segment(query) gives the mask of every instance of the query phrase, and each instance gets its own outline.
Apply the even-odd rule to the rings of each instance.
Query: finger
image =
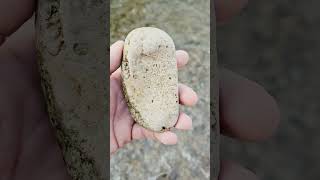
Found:
[[[110,50],[110,74],[111,74],[119,68],[121,63],[123,47],[124,46],[124,42],[122,41],[119,41],[115,42],[115,43],[111,45]]]
[[[110,125],[110,154],[113,154],[119,147],[115,134],[114,121],[112,120],[109,121]],[[116,104],[118,101],[117,89],[119,92],[119,86],[117,81],[110,80],[110,87],[116,88],[115,89],[114,91],[110,91],[110,104]],[[109,106],[110,108],[110,118],[115,116],[115,113],[117,108],[114,106]]]
[[[278,124],[280,118],[280,114],[276,103],[272,96],[269,95],[261,86],[238,75],[230,71],[223,69],[221,70],[220,89],[220,112],[222,133],[223,133],[232,137],[236,137],[245,140],[260,140],[265,139],[272,135]]]
[[[189,58],[189,56],[187,52],[182,50],[178,50],[177,52],[176,50],[177,67],[180,68],[184,67],[188,62]]]
[[[35,7],[35,0],[1,0],[0,3],[0,10],[1,14],[0,19],[0,45],[2,44],[5,38],[5,37],[9,36],[14,32],[25,22],[31,17],[34,11]]]
[[[33,15],[29,20],[28,20],[17,30],[9,37],[7,39],[5,43],[0,47],[6,49],[16,57],[18,57],[19,61],[26,64],[31,66],[34,68],[38,65],[37,64],[34,57],[36,56],[35,45],[35,30],[34,21],[35,19]]]
[[[217,22],[220,24],[224,23],[228,21],[234,16],[241,12],[242,9],[247,5],[248,1],[249,0],[215,0],[214,3],[215,3],[216,17]]]
[[[192,121],[191,117],[190,117],[184,113],[180,113],[179,117],[175,126],[175,128],[182,130],[188,130],[192,129]]]
[[[111,78],[115,79],[119,81],[121,80],[121,68],[119,68],[111,74],[110,78]]]
[[[187,86],[183,84],[179,84],[178,89],[179,94],[179,98],[180,104],[188,106],[192,106],[196,104],[198,100],[198,96],[197,95],[195,91],[194,93],[194,90]]]
[[[176,134],[170,131],[165,131],[167,132],[159,133],[155,133],[155,136],[157,140],[163,144],[168,145],[173,145],[177,144],[178,140],[178,138]]]
[[[241,180],[259,180],[259,178],[252,172],[244,168],[236,163],[229,161],[223,161],[222,160],[220,168],[221,167],[219,174],[219,180],[236,180],[234,179]]]
[[[132,139],[138,140],[139,139],[146,139],[144,138],[150,139],[157,140],[163,144],[168,145],[173,145],[177,143],[178,139],[176,134],[170,131],[168,131],[161,133],[156,133],[146,129],[140,126],[140,125],[136,123],[133,125],[132,132]]]
[[[150,131],[146,129],[139,125],[140,124],[135,123],[133,126],[132,131],[132,139],[136,140],[140,139],[144,139],[146,138],[156,140],[156,139],[153,132]]]

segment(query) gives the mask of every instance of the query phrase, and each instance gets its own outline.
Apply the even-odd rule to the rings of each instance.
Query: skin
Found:
[[[36,3],[32,0],[2,0],[0,4],[0,55],[0,82],[4,83],[0,89],[0,179],[52,180],[57,179],[65,180],[70,179],[67,174],[58,145],[55,139],[46,113],[41,90],[35,55],[34,25],[32,20],[26,21],[32,17]],[[257,141],[264,140],[271,136],[276,129],[279,119],[279,111],[275,101],[262,87],[251,81],[227,70],[221,70],[220,77],[220,100],[221,132],[225,135],[242,140]],[[110,102],[114,112],[118,111],[124,112],[124,116],[119,114],[110,121],[111,128],[111,152],[115,151],[133,139],[152,138],[166,144],[174,144],[178,141],[176,135],[171,132],[160,134],[153,134],[134,124],[127,113],[127,109],[121,100],[117,70],[120,63],[119,58],[122,48],[122,42],[118,42],[111,47],[110,72],[114,72],[110,76],[111,86],[110,93],[111,97]],[[231,161],[222,161],[219,180],[244,179],[251,180],[258,179],[252,172]],[[216,0],[217,16],[219,23],[225,23],[245,6],[246,1],[240,0],[232,0],[226,1]],[[180,104],[185,105],[193,105],[196,101],[196,95],[191,89],[184,85],[180,85]],[[176,125],[176,129],[190,129],[192,124],[191,119],[182,112]],[[177,51],[177,62],[180,68],[186,64],[188,57],[185,51]]]

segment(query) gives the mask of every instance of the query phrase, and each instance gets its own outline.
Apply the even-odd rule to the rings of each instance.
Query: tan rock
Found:
[[[178,118],[179,112],[178,85],[178,76],[177,65],[175,55],[175,46],[173,41],[167,33],[159,29],[151,27],[141,27],[130,32],[125,40],[122,64],[121,66],[123,83],[123,89],[130,112],[134,120],[142,126],[150,130],[158,132],[164,131],[174,126]]]

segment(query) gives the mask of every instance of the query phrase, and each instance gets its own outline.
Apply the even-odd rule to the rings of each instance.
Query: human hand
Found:
[[[242,141],[259,141],[264,140],[271,136],[279,123],[280,115],[278,107],[274,99],[259,85],[226,69],[220,69],[220,75],[219,73],[220,80],[219,84],[220,92],[219,97],[220,95],[220,126],[222,134]],[[219,180],[232,180],[236,179],[241,180],[257,180],[258,178],[255,174],[236,163],[229,160],[221,160]],[[246,6],[248,0],[233,0],[229,1],[221,0],[216,0],[215,3],[217,20],[217,24],[220,25],[227,23],[235,15],[240,12],[242,8]]]
[[[119,67],[121,63],[124,41],[119,41],[110,46],[110,116],[110,149],[111,155],[117,150],[133,140],[147,138],[151,139],[156,140],[164,144],[176,144],[178,140],[176,134],[171,131],[167,131],[162,133],[153,132],[142,127],[136,123],[132,118],[125,100],[124,97],[121,86],[121,70]],[[189,87],[183,84],[179,84],[179,97],[181,105],[192,106],[197,102],[197,94]],[[177,120],[175,127],[177,129],[183,130],[187,130],[192,128],[192,122],[191,118],[187,115],[185,113],[181,112]],[[177,65],[179,69],[180,68],[186,65],[188,61],[188,54],[184,51],[180,50],[176,52]]]

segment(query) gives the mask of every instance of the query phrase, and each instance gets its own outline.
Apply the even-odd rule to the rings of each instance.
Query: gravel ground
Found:
[[[320,142],[319,119],[320,111],[319,98],[320,100],[319,70],[318,61],[320,57],[320,38],[318,34],[320,30],[320,16],[318,8],[320,3],[316,0],[299,1],[295,0],[285,0],[271,1],[258,0],[250,1],[249,5],[242,15],[234,19],[229,25],[217,29],[219,62],[225,66],[263,85],[278,101],[282,116],[280,127],[276,135],[271,139],[262,143],[244,143],[224,138],[222,145],[222,155],[226,158],[237,160],[257,173],[262,179],[285,180],[316,180],[320,179],[320,158],[319,154]]]
[[[183,108],[193,119],[193,131],[178,132],[179,140],[178,145],[172,146],[165,146],[156,142],[148,141],[137,141],[128,145],[111,158],[111,176],[113,180],[122,179],[184,179],[209,179],[210,164],[209,160],[210,146],[210,123],[209,118],[210,114],[210,104],[209,99],[210,93],[210,41],[210,21],[209,17],[210,11],[209,0],[194,1],[190,0],[185,1],[173,0],[156,1],[148,0],[113,0],[111,6],[111,44],[119,39],[124,39],[128,32],[135,28],[143,26],[154,26],[164,30],[172,37],[176,45],[176,49],[183,49],[189,52],[190,58],[189,64],[179,72],[179,81],[192,87],[199,94],[199,103],[193,108]]]

